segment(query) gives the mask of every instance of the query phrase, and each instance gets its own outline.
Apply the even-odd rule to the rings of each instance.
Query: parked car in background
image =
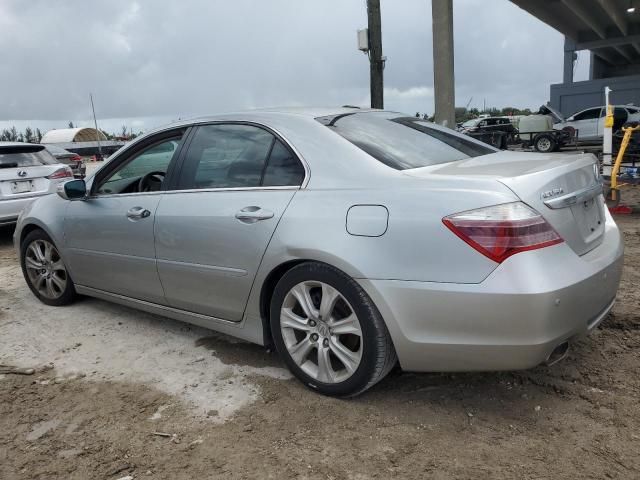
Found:
[[[460,132],[501,149],[506,149],[508,144],[512,141],[517,134],[517,130],[509,118],[505,117],[480,117],[463,123],[458,129]]]
[[[606,114],[606,107],[602,106],[598,106],[580,111],[565,119],[558,112],[554,111],[556,117],[558,121],[553,128],[557,130],[561,130],[570,127],[577,131],[578,140],[582,142],[601,142],[604,134],[604,125]],[[640,121],[640,108],[629,105],[614,105],[614,124],[613,129],[614,133],[620,130],[625,123],[635,121]]]
[[[45,148],[61,163],[68,165],[71,169],[75,177],[82,178],[86,175],[86,165],[84,164],[83,157],[78,154],[62,148],[54,144],[45,144]]]
[[[592,154],[555,155],[501,151],[469,137],[415,117],[387,111],[330,108],[260,111],[216,116],[177,123],[143,135],[114,154],[104,166],[86,180],[70,180],[54,195],[35,201],[21,216],[13,237],[28,287],[43,303],[56,306],[71,303],[76,294],[85,294],[196,324],[263,345],[274,345],[295,376],[315,391],[334,396],[356,396],[383,378],[397,362],[407,371],[451,371],[523,369],[563,359],[571,342],[596,328],[613,306],[622,270],[623,238],[604,204],[597,160]]]
[[[0,225],[14,224],[23,208],[36,198],[56,191],[57,185],[62,182],[73,178],[73,173],[68,166],[59,162],[47,151],[43,145],[22,143],[0,142]]]

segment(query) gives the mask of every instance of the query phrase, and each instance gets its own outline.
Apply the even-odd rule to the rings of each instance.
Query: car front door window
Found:
[[[177,151],[182,135],[156,142],[130,158],[121,165],[100,183],[96,190],[97,195],[132,193],[161,190],[164,179],[171,161]]]
[[[587,120],[597,119],[600,115],[601,109],[597,108],[593,108],[595,109],[589,109],[579,113],[574,116],[574,121],[578,121]]]

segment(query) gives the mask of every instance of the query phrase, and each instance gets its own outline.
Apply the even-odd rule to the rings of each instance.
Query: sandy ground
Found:
[[[11,246],[11,230],[0,230],[0,363],[37,368],[35,375],[0,375],[0,479],[242,478],[298,478],[321,479],[416,478],[640,479],[640,269],[640,217],[617,218],[626,236],[625,275],[614,312],[593,335],[575,344],[568,358],[552,368],[541,367],[525,372],[473,374],[406,374],[396,371],[364,396],[348,401],[320,397],[291,379],[276,356],[260,348],[197,328],[89,298],[58,310],[39,304],[27,289]]]

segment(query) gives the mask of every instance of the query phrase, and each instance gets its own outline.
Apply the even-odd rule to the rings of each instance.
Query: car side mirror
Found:
[[[574,117],[572,115],[570,118],[569,116],[566,120],[567,122],[574,121]]]
[[[71,180],[57,186],[57,194],[62,198],[66,200],[84,200],[87,196],[87,189],[85,181],[81,179]]]

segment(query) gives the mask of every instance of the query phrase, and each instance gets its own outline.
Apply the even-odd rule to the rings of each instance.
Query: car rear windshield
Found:
[[[49,165],[57,163],[54,157],[46,150],[44,146],[38,145],[19,145],[17,146],[0,146],[0,168],[28,167],[33,166]]]
[[[498,150],[471,138],[415,117],[404,116],[387,112],[362,112],[323,117],[316,119],[382,163],[397,170],[411,169],[451,162],[494,153]]]

